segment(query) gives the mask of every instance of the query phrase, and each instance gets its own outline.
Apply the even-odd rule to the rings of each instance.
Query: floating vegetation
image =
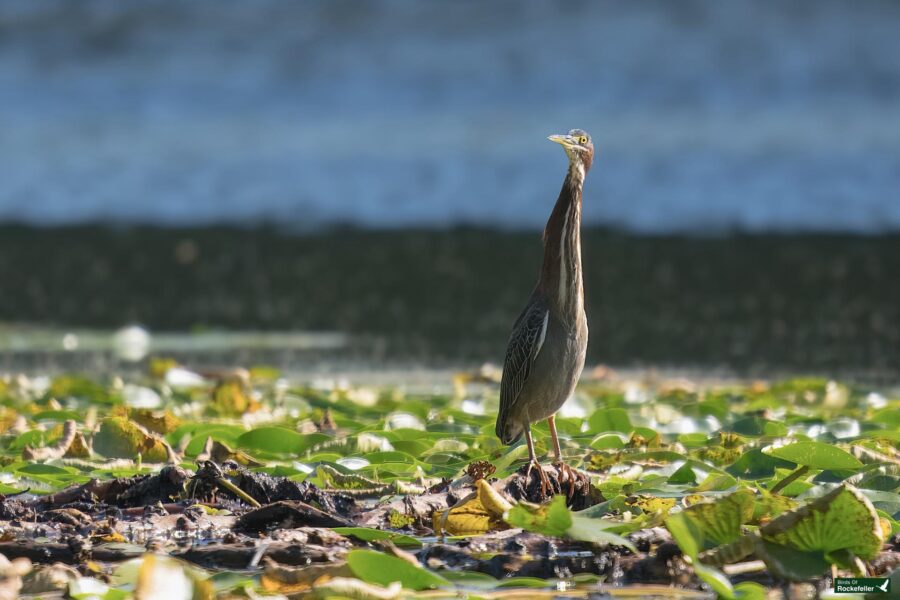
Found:
[[[793,581],[826,589],[832,576],[889,575],[900,563],[900,401],[890,393],[809,378],[748,385],[617,379],[609,374],[578,389],[575,409],[556,419],[564,454],[574,473],[544,465],[552,493],[547,493],[523,446],[503,447],[492,433],[497,400],[496,377],[459,376],[441,393],[408,393],[392,388],[289,384],[272,368],[196,373],[170,360],[155,359],[144,375],[108,378],[66,375],[50,378],[0,377],[0,559],[0,586],[30,594],[67,594],[73,598],[163,597],[157,582],[165,580],[165,598],[205,598],[272,594],[300,598],[350,598],[585,597],[593,593],[615,597],[758,598]],[[538,454],[548,456],[549,433],[544,423],[534,426]]]

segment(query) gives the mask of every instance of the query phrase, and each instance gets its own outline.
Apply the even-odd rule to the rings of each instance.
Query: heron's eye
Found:
[[[583,136],[582,135],[579,139],[579,144],[583,145],[587,144],[588,140],[587,137]]]

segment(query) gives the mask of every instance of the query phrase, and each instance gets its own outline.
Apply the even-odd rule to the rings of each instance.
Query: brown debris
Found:
[[[45,522],[53,522],[68,525],[75,527],[82,527],[93,524],[93,520],[90,516],[75,508],[62,508],[39,512],[38,516],[40,521]]]
[[[316,423],[316,427],[318,431],[326,433],[332,433],[336,432],[338,428],[333,416],[332,411],[328,408],[326,408],[321,417]]]
[[[355,525],[352,521],[323,511],[301,501],[281,501],[266,505],[245,514],[239,518],[235,525],[235,530],[258,532],[270,529],[285,528],[292,528],[301,526],[324,527],[342,527]]]
[[[481,460],[483,461],[475,461],[469,464],[466,469],[466,474],[472,478],[473,482],[489,477],[496,471],[496,467],[488,461]]]
[[[7,497],[0,500],[0,520],[5,521],[31,521],[35,520],[35,512],[34,508],[21,499]]]
[[[460,544],[436,544],[419,552],[419,559],[430,568],[447,568],[485,573],[500,579],[511,577],[564,578],[583,573],[610,575],[617,556],[614,550],[598,550],[592,544],[577,542],[560,542],[542,535],[515,530],[495,532],[471,538]]]
[[[189,492],[192,498],[207,499],[219,494],[235,497],[232,492],[221,487],[218,482],[220,478],[226,478],[242,492],[263,506],[280,501],[296,501],[313,506],[327,513],[348,517],[356,508],[355,500],[351,496],[337,492],[324,491],[307,482],[296,482],[285,477],[276,477],[263,473],[251,472],[234,463],[225,463],[222,467],[211,461],[203,461],[190,486]]]
[[[94,479],[85,484],[72,486],[54,494],[36,499],[33,504],[42,509],[61,506],[77,502],[101,503],[125,508],[150,505],[159,502],[170,502],[182,497],[185,485],[191,476],[189,472],[177,466],[165,466],[155,475],[145,475],[101,481]]]
[[[245,569],[258,555],[259,549],[256,545],[218,543],[201,546],[193,546],[180,553],[173,553],[173,556],[206,568]],[[265,547],[264,556],[284,565],[303,566],[314,564],[329,563],[342,559],[346,552],[344,548],[335,548],[312,545],[299,545],[294,543],[272,542]]]
[[[383,504],[366,511],[357,517],[358,524],[362,526],[381,529],[397,529],[401,527],[391,526],[392,515],[395,523],[399,514],[412,532],[432,534],[432,517],[435,512],[443,511],[451,507],[459,498],[445,492],[443,493],[425,494],[394,499],[387,504]]]

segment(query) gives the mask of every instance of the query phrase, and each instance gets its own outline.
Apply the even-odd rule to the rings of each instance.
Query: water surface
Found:
[[[540,227],[559,187],[565,158],[544,136],[576,126],[592,131],[601,153],[587,189],[586,221],[645,231],[748,229],[875,231],[900,228],[900,4],[884,1],[599,2],[533,3],[503,2],[215,2],[13,2],[0,5],[0,218],[48,224],[93,221],[193,224],[274,221],[301,230],[342,222],[366,226],[443,225],[462,222],[520,227]]]

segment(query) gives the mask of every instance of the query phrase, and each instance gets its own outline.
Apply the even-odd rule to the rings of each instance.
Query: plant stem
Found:
[[[217,483],[255,508],[259,508],[262,505],[252,497],[225,478],[222,477],[217,479]]]
[[[809,466],[800,466],[794,471],[775,484],[769,491],[770,493],[775,494],[779,492],[796,480],[807,473],[809,470]]]

